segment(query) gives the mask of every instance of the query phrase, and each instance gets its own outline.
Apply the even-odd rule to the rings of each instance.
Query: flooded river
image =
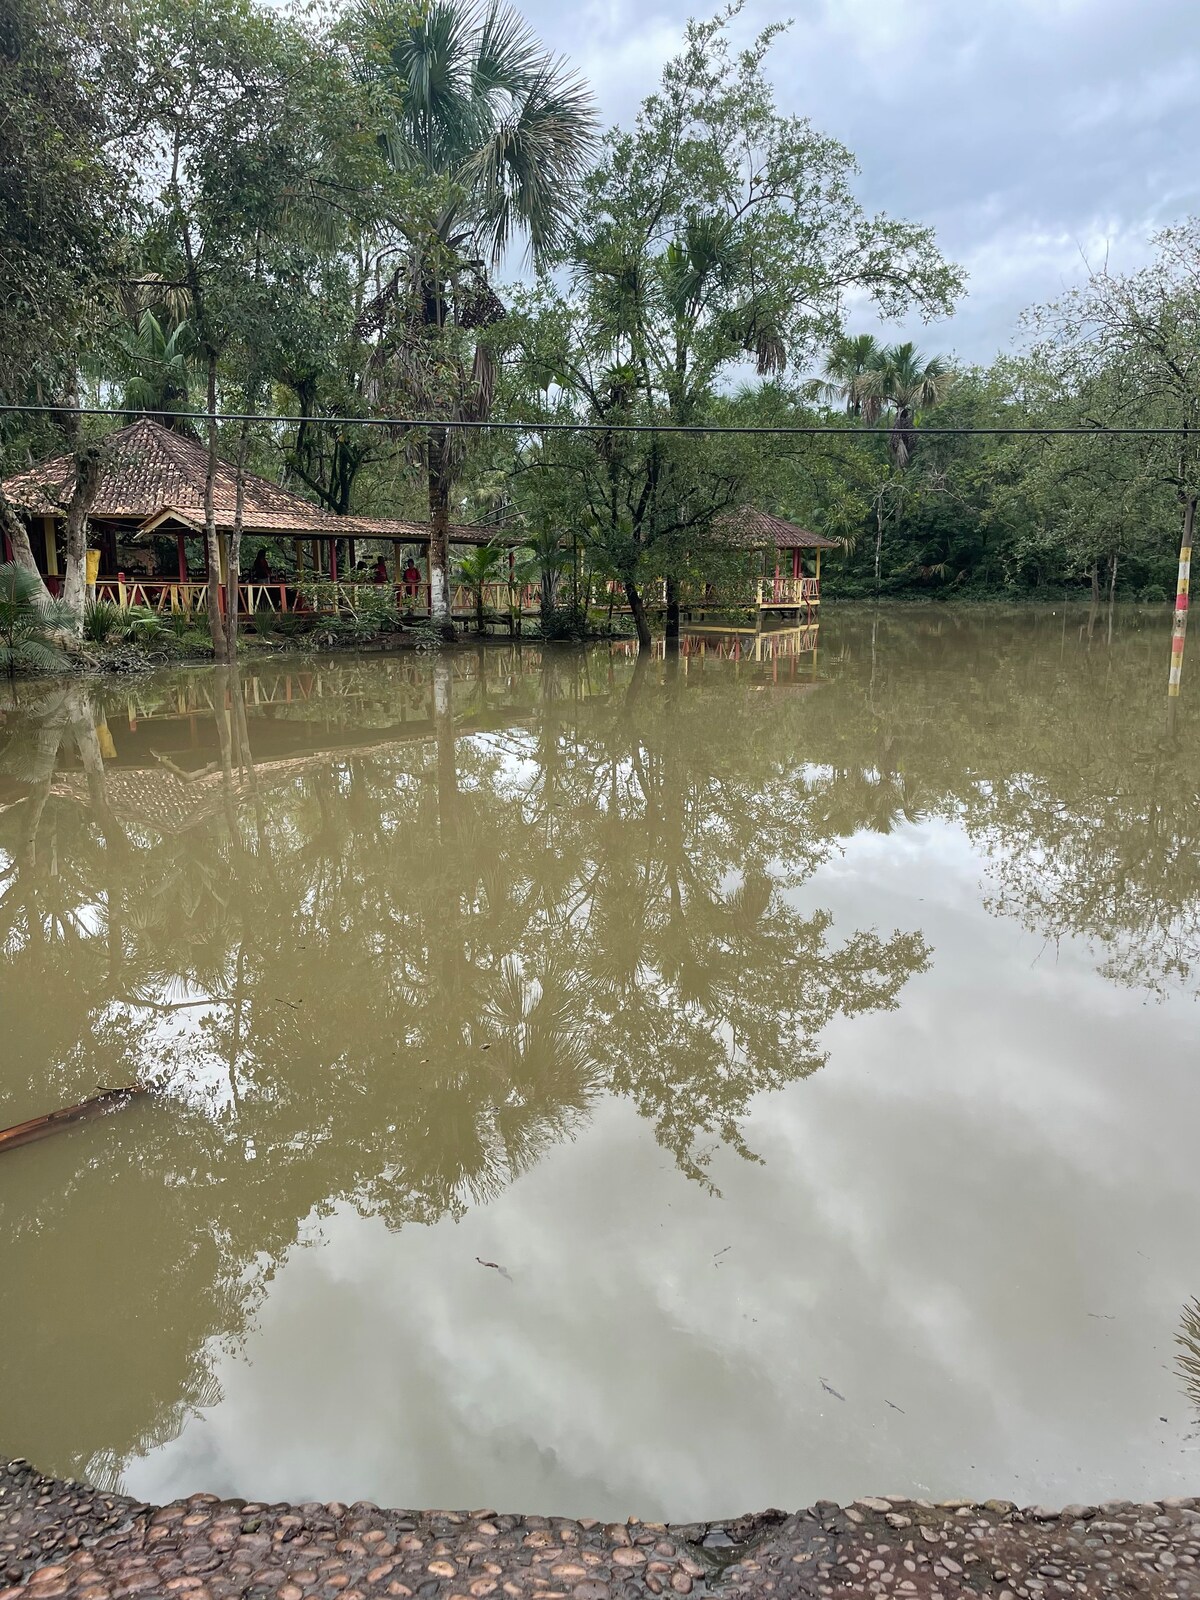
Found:
[[[636,661],[623,648],[514,648],[180,671],[92,688],[24,684],[0,698],[0,1128],[134,1081],[155,1093],[0,1157],[0,1451],[157,1500],[189,1492],[685,1519],[879,1492],[1070,1501],[1195,1491],[1200,1454],[1200,1050],[1200,722],[1193,693],[1172,741],[1164,736],[1169,641],[1162,616],[1118,618],[1111,641],[1072,614],[915,610],[830,611],[818,638],[686,637],[679,662]]]

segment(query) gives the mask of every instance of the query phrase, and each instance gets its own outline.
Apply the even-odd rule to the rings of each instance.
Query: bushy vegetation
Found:
[[[0,564],[0,670],[13,678],[20,672],[48,672],[67,669],[69,662],[59,643],[67,618],[63,608],[53,601],[47,603],[42,600],[38,586],[15,563]]]
[[[13,0],[0,39],[0,164],[15,176],[0,219],[0,399],[68,401],[64,415],[18,414],[0,427],[4,469],[67,445],[77,468],[67,497],[64,596],[74,632],[110,639],[120,626],[84,605],[83,562],[108,425],[70,410],[73,396],[120,396],[127,415],[154,414],[244,470],[261,470],[330,511],[406,515],[431,525],[431,609],[444,633],[452,575],[447,524],[492,519],[529,540],[512,578],[541,584],[543,634],[577,630],[594,584],[616,584],[644,641],[648,586],[665,584],[669,606],[688,585],[728,575],[731,553],[712,537],[717,521],[750,501],[843,542],[825,568],[830,594],[952,596],[1083,591],[1149,599],[1170,593],[1181,517],[1195,517],[1194,436],[1107,436],[1105,424],[1197,426],[1200,223],[1164,231],[1154,264],[1129,278],[1096,271],[1057,305],[1031,311],[1021,356],[957,371],[939,354],[846,325],[846,315],[950,314],[964,282],[921,223],[866,213],[856,198],[853,154],[778,104],[769,61],[777,25],[735,49],[736,11],[694,23],[630,126],[600,131],[589,86],[545,50],[518,15],[492,0],[343,0],[329,8],[267,6],[256,0]],[[504,566],[487,545],[465,557],[460,576],[476,593],[475,626],[517,621],[493,596]],[[389,598],[358,603],[328,630],[351,639],[401,626],[388,585]],[[208,611],[209,649],[224,657],[236,642],[238,588]],[[0,518],[19,567],[40,584],[26,530],[0,494]],[[525,243],[532,271],[515,287],[499,278],[505,249]],[[835,427],[826,439],[681,429]],[[943,429],[1081,427],[1083,435],[969,434]],[[355,427],[378,415],[431,418],[427,426]],[[527,424],[503,434],[459,428],[489,419]],[[255,420],[271,409],[305,418],[285,427]],[[239,571],[242,525],[235,518],[229,569]],[[213,518],[202,534],[210,567],[217,561]],[[147,618],[126,636],[161,643]],[[287,630],[256,616],[260,638]]]

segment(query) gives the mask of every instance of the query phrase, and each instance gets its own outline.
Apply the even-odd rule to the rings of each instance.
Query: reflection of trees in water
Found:
[[[536,673],[462,682],[460,657],[425,665],[426,703],[406,706],[407,740],[386,717],[375,672],[371,725],[395,736],[341,749],[339,696],[327,693],[308,723],[335,741],[324,757],[274,755],[296,712],[257,717],[236,674],[204,674],[213,706],[190,775],[158,749],[148,721],[136,769],[122,728],[108,770],[91,749],[99,710],[63,722],[73,739],[43,740],[38,770],[19,772],[25,797],[0,817],[0,849],[15,835],[0,1004],[17,1040],[0,1091],[13,1116],[86,1093],[96,1079],[151,1077],[176,1091],[85,1133],[26,1163],[21,1188],[0,1189],[12,1222],[4,1248],[10,1282],[73,1281],[85,1261],[96,1288],[51,1362],[23,1349],[20,1413],[71,1417],[70,1459],[108,1450],[118,1460],[173,1430],[210,1381],[206,1342],[237,1336],[305,1217],[346,1201],[392,1226],[437,1220],[493,1195],[582,1125],[599,1093],[627,1095],[686,1173],[702,1178],[713,1139],[744,1149],[738,1125],[755,1093],[791,1082],[822,1063],[817,1036],[833,1015],[889,1006],[929,955],[918,934],[859,932],[834,942],[826,913],[799,913],[787,897],[833,846],[830,828],[806,814],[794,715],[762,701],[734,726],[724,726],[724,696],[568,653],[548,654]],[[151,802],[168,781],[192,824],[173,832]],[[130,1376],[133,1354],[163,1378]],[[88,1346],[87,1378],[66,1347]],[[47,1034],[39,1020],[51,995],[56,1021]],[[130,1387],[145,1399],[131,1423]]]
[[[1050,632],[951,626],[878,626],[873,674],[868,637],[843,626],[837,678],[815,695],[726,694],[723,674],[616,663],[600,652],[527,658],[457,656],[428,661],[321,669],[288,701],[273,679],[194,674],[134,686],[136,735],[108,704],[117,760],[96,761],[101,709],[47,694],[39,715],[8,727],[0,762],[0,1010],[6,1029],[0,1124],[121,1078],[156,1075],[179,1091],[0,1164],[6,1278],[30,1297],[45,1282],[82,1284],[72,1319],[59,1318],[35,1348],[4,1342],[13,1440],[62,1418],[61,1468],[103,1448],[120,1460],[151,1438],[169,1436],[211,1379],[206,1341],[236,1340],[305,1217],[344,1201],[395,1226],[457,1214],[499,1190],[581,1126],[601,1092],[628,1097],[684,1171],[707,1182],[705,1153],[718,1141],[744,1151],[740,1124],[752,1098],[821,1065],[820,1034],[831,1017],[890,1006],[929,956],[919,934],[858,931],[835,941],[826,913],[798,911],[795,892],[847,835],[933,815],[960,819],[993,856],[997,909],[1106,943],[1127,982],[1162,983],[1172,928],[1190,961],[1197,903],[1195,757],[1149,742],[1136,674],[1059,661]],[[191,753],[169,745],[198,706]],[[1157,650],[1146,688],[1158,714]]]
[[[826,641],[840,658],[834,690],[809,700],[805,739],[811,761],[825,764],[830,821],[843,828],[842,804],[884,832],[907,818],[940,816],[961,824],[988,858],[989,910],[1018,920],[1043,939],[1082,938],[1094,946],[1104,974],[1117,983],[1158,993],[1196,991],[1200,965],[1200,743],[1185,729],[1174,742],[1162,737],[1160,618],[1125,618],[1109,646],[1080,634],[1079,619],[1056,614],[917,614],[907,610],[879,619],[875,667],[871,667],[870,624],[850,624]],[[878,795],[874,814],[866,796],[872,787]]]

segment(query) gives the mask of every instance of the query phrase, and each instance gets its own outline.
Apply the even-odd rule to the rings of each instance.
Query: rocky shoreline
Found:
[[[1000,1500],[929,1502],[892,1497],[863,1499],[843,1508],[827,1501],[793,1515],[774,1510],[725,1522],[676,1525],[473,1513],[394,1511],[367,1504],[255,1504],[199,1494],[160,1508],[41,1475],[24,1460],[0,1466],[0,1600],[112,1600],[159,1595],[189,1600],[363,1600],[384,1596],[474,1600],[644,1600],[644,1596],[805,1596],[882,1595],[912,1597],[996,1596],[1000,1600],[1053,1600],[1053,1596],[1148,1596],[1155,1600],[1183,1600],[1200,1595],[1200,1498],[1025,1510]]]

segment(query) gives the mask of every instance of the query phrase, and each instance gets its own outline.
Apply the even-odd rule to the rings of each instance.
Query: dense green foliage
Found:
[[[264,471],[330,509],[430,519],[435,614],[449,574],[446,524],[500,513],[526,530],[555,615],[564,541],[572,543],[573,606],[582,572],[619,584],[645,639],[644,590],[747,575],[758,557],[736,557],[712,539],[713,521],[751,501],[845,542],[825,570],[832,595],[1061,593],[1064,586],[1154,600],[1171,591],[1180,520],[1196,497],[1195,447],[1176,438],[945,434],[942,429],[1197,425],[1200,224],[1165,231],[1151,266],[1127,278],[1095,271],[1059,304],[1030,313],[1024,352],[986,368],[953,370],[939,353],[862,330],[863,314],[946,316],[963,292],[963,274],[941,257],[929,229],[860,208],[852,153],[779,105],[768,71],[775,26],[737,50],[737,10],[692,25],[632,124],[597,137],[589,87],[546,52],[517,14],[487,0],[349,0],[320,15],[241,0],[57,0],[53,6],[7,6],[0,55],[6,105],[0,203],[0,389],[5,397],[73,405],[79,396],[165,417],[241,467]],[[79,467],[68,529],[66,598],[82,628],[82,557],[98,469],[92,437],[110,426],[69,412],[59,423],[33,413],[4,427],[4,470],[67,442]],[[833,438],[668,432],[717,424],[836,427]],[[236,628],[236,582],[222,623],[210,558],[212,648],[226,654]],[[211,410],[298,413],[299,424],[203,423]],[[365,428],[326,417],[432,417],[433,427]],[[16,562],[36,577],[30,546],[0,495]],[[438,423],[525,421],[525,432],[481,436]],[[600,432],[544,432],[546,421],[600,424]]]

